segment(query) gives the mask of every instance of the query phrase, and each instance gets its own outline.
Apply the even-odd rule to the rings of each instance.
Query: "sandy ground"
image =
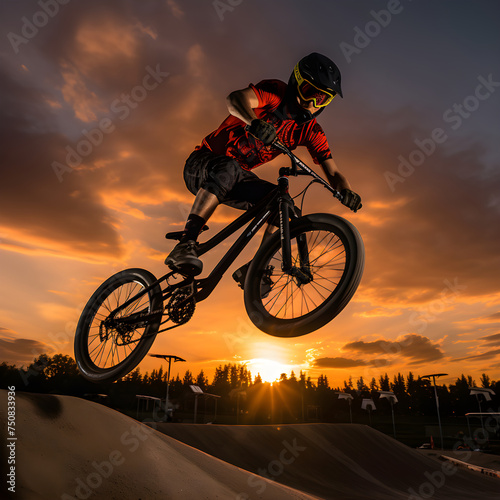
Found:
[[[16,392],[16,444],[15,451],[16,493],[6,492],[8,450],[4,442],[0,452],[0,471],[2,475],[1,497],[22,500],[122,499],[127,500],[188,499],[277,500],[327,498],[342,500],[366,499],[377,500],[407,499],[500,500],[500,480],[450,466],[407,447],[367,426],[353,425],[308,424],[277,426],[234,426],[171,424],[151,424],[156,430],[101,405],[73,397],[41,395]],[[1,391],[0,431],[6,436],[6,391]]]

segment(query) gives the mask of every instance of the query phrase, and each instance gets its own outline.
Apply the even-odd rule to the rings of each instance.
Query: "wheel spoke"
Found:
[[[274,267],[272,288],[267,300],[262,299],[262,305],[274,318],[287,319],[296,319],[310,313],[322,305],[335,291],[345,271],[346,265],[346,250],[344,244],[337,234],[327,230],[312,230],[300,234],[306,237],[299,241],[305,241],[305,245],[299,243],[298,235],[293,238],[291,247],[292,267],[300,270],[301,264],[308,263],[308,269],[312,276],[312,280],[308,282],[301,282],[299,278],[293,278],[287,273],[282,270],[282,255],[281,248],[277,249],[275,254],[270,257],[268,264]],[[301,261],[299,247],[308,254]]]
[[[135,281],[118,284],[115,289],[109,292],[102,298],[98,308],[89,324],[87,339],[87,352],[92,363],[99,369],[109,369],[123,362],[137,347],[141,338],[145,334],[147,326],[143,326],[139,328],[123,323],[115,324],[103,324],[112,312],[132,298],[143,289],[144,285]],[[125,318],[134,312],[151,310],[150,299],[150,293],[146,293],[115,314],[116,319]],[[105,340],[101,340],[101,333],[103,329],[106,336]]]

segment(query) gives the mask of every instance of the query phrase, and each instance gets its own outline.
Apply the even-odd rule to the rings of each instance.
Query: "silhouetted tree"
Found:
[[[205,376],[203,368],[196,378],[196,385],[198,385],[204,392],[207,390],[209,383],[208,378]]]
[[[229,364],[230,370],[230,384],[231,388],[235,388],[239,387],[239,369],[238,365]]]
[[[241,387],[248,387],[251,385],[252,381],[251,372],[247,369],[246,365],[240,365],[239,368],[239,383]]]
[[[490,388],[491,384],[490,377],[484,373],[483,373],[480,378],[481,386],[483,388]]]
[[[357,389],[363,396],[367,396],[369,392],[369,389],[364,380],[362,376],[357,380]]]
[[[387,373],[386,372],[384,376],[380,376],[379,383],[380,390],[387,391],[391,390],[390,389],[390,381]]]
[[[191,371],[189,370],[188,369],[185,373],[183,380],[183,384],[186,389],[189,385],[193,385],[194,384],[193,380],[193,376]]]
[[[413,373],[410,371],[407,376],[406,381],[406,390],[408,394],[412,397],[414,396],[417,390],[417,384],[414,377]]]
[[[320,388],[327,388],[329,387],[328,380],[327,376],[325,376],[321,374],[318,378],[317,387]]]

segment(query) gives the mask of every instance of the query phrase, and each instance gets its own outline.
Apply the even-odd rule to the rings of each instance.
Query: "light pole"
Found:
[[[485,401],[491,401],[491,395],[495,395],[495,392],[491,389],[487,388],[483,388],[473,387],[470,390],[470,395],[475,395],[479,406],[479,411],[483,433],[485,432],[483,418],[482,413],[481,402],[479,398],[480,394],[484,397]]]
[[[350,419],[351,425],[352,423],[352,404],[353,396],[350,394],[348,393],[338,392],[335,394],[338,394],[338,399],[344,399],[348,400],[349,405]]]
[[[165,422],[169,421],[168,420],[168,409],[169,391],[170,377],[171,363],[174,359],[174,363],[178,361],[181,362],[185,362],[186,360],[177,356],[173,355],[150,354],[151,357],[160,358],[168,361],[167,385],[166,393],[165,412]]]
[[[394,404],[399,402],[393,391],[378,391],[380,394],[380,399],[384,399],[385,398],[389,400],[391,407],[392,418],[393,424],[393,428],[394,438],[397,439],[396,436],[396,430],[394,412]]]
[[[441,422],[440,415],[439,405],[439,401],[435,379],[436,377],[438,378],[442,376],[446,376],[449,375],[444,373],[441,373],[437,374],[431,374],[423,376],[421,377],[430,379],[432,377],[434,388],[435,397],[437,410],[439,428],[440,434],[441,443],[441,447],[442,451],[444,449],[443,442],[443,438]]]
[[[371,426],[372,426],[371,416],[371,412],[376,409],[375,403],[374,403],[373,399],[369,398],[365,398],[362,400],[362,404],[361,408],[367,411],[369,416],[370,427]]]

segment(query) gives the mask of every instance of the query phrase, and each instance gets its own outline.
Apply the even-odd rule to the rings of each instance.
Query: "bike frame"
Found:
[[[293,202],[288,195],[288,175],[280,175],[277,189],[259,203],[250,209],[206,242],[200,245],[197,254],[201,255],[210,250],[233,234],[250,221],[249,225],[241,234],[211,272],[207,278],[201,279],[195,279],[195,287],[200,290],[193,295],[197,302],[204,300],[209,296],[227,270],[253,237],[265,223],[271,220],[279,213],[280,223],[280,231],[289,233],[288,227],[289,223],[288,214],[290,213],[293,218],[297,217],[293,209],[289,210],[289,206],[293,207]],[[283,245],[290,247],[290,238],[283,240]],[[279,174],[285,174],[282,168]],[[290,254],[290,248],[287,253]]]
[[[162,283],[167,281],[167,287],[162,290],[164,300],[170,297],[175,290],[189,286],[193,287],[193,293],[187,297],[185,301],[193,299],[197,302],[204,300],[211,294],[227,270],[253,237],[265,223],[272,220],[279,214],[279,227],[283,261],[283,271],[288,272],[299,279],[307,280],[307,275],[292,266],[289,222],[291,218],[297,218],[294,208],[293,201],[288,194],[289,176],[308,175],[328,189],[337,198],[342,200],[340,193],[333,188],[320,176],[298,158],[285,146],[275,141],[274,146],[285,154],[291,159],[292,167],[282,167],[279,172],[278,184],[276,189],[260,202],[247,211],[204,243],[200,243],[196,253],[200,256],[214,248],[248,223],[250,223],[233,244],[206,278],[199,279],[189,276],[176,284],[168,284],[168,278],[178,273],[171,271],[158,279],[152,284],[139,292],[112,312],[108,318],[118,322],[133,322],[137,316],[143,321],[152,318],[157,318],[160,312],[156,311],[149,313],[137,313],[124,318],[115,318],[116,314]],[[307,248],[301,250],[301,264],[308,264]]]

